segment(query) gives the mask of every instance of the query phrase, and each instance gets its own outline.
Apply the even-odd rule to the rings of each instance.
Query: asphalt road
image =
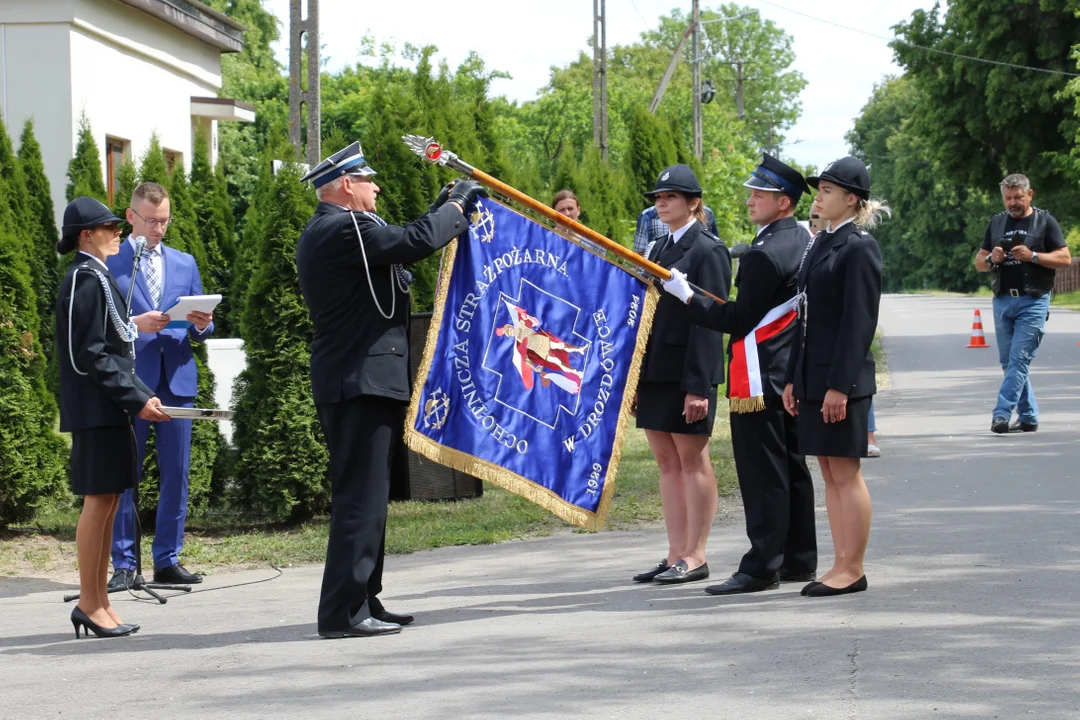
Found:
[[[993,346],[990,301],[894,295],[883,300],[882,320],[893,385],[876,400],[883,458],[864,463],[876,511],[867,567],[870,591],[834,600],[801,598],[798,584],[755,595],[721,599],[704,595],[701,583],[672,588],[633,585],[628,576],[658,560],[665,548],[662,530],[563,536],[496,546],[442,549],[389,560],[384,601],[391,610],[417,613],[417,623],[395,637],[334,641],[316,640],[314,621],[321,567],[300,567],[262,584],[222,587],[272,577],[270,569],[213,576],[202,592],[155,605],[121,602],[123,617],[143,624],[143,632],[127,640],[74,640],[60,596],[71,586],[35,580],[0,579],[0,718],[101,717],[144,713],[157,717],[483,718],[510,717],[637,718],[857,718],[1080,717],[1080,346],[1080,315],[1055,311],[1032,375],[1043,416],[1036,434],[993,436],[987,431],[1001,373],[994,350],[967,350],[973,309],[980,307]],[[714,582],[734,569],[746,543],[737,517],[718,526],[709,544]],[[819,511],[819,542],[830,549],[823,506]]]

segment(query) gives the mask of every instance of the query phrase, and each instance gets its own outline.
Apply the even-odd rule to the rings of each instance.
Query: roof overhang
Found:
[[[156,17],[184,33],[197,38],[225,53],[239,52],[243,46],[243,32],[247,29],[242,24],[196,0],[118,0],[124,3]]]
[[[256,118],[256,109],[253,105],[230,98],[208,97],[193,97],[191,99],[191,115],[221,121],[246,122],[254,122]]]

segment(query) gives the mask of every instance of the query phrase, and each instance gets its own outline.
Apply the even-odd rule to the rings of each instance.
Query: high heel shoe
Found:
[[[92,631],[96,637],[119,637],[132,634],[134,631],[130,625],[119,625],[113,628],[104,628],[97,624],[86,615],[80,608],[76,607],[72,612],[70,619],[74,627],[77,639],[80,638],[80,627],[84,630],[87,638]]]
[[[865,574],[858,580],[844,588],[835,588],[818,582],[815,586],[809,586],[804,589],[804,594],[809,597],[824,597],[840,595],[861,592],[867,590],[868,584]]]

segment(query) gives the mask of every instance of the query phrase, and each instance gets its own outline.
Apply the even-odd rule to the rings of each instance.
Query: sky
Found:
[[[472,50],[478,51],[489,68],[507,71],[513,79],[494,81],[491,92],[520,101],[533,99],[550,78],[550,67],[567,65],[588,48],[592,30],[592,0],[511,0],[504,2],[462,4],[438,0],[401,0],[375,3],[350,0],[320,0],[320,40],[327,69],[332,72],[359,61],[360,40],[370,32],[378,42],[389,41],[397,46],[434,44],[453,68]],[[910,17],[913,10],[932,7],[933,0],[833,0],[810,4],[787,0],[740,0],[740,4],[757,9],[764,18],[773,21],[793,38],[794,66],[809,81],[801,96],[802,112],[799,122],[788,132],[783,154],[802,164],[822,166],[849,153],[844,137],[879,81],[886,75],[899,72],[887,41],[807,18],[797,12],[881,36],[892,37],[891,26]],[[660,17],[679,7],[689,14],[692,0],[606,0],[608,46],[635,42],[643,31],[657,27]],[[282,36],[288,35],[289,0],[264,0],[264,5],[282,20]],[[280,60],[287,66],[288,50],[283,40],[276,49]],[[723,4],[702,0],[703,9]]]

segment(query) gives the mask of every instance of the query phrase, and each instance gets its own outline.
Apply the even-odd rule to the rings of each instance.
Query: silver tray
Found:
[[[234,413],[230,410],[175,407],[162,406],[161,411],[175,419],[194,419],[224,421],[232,421]]]

